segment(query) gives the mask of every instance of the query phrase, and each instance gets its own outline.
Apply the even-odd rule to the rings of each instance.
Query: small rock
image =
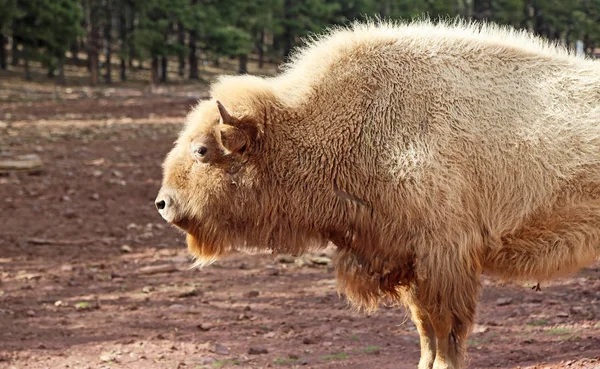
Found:
[[[156,265],[146,266],[139,269],[139,273],[142,274],[147,274],[147,275],[163,273],[170,273],[178,271],[178,270],[174,265],[170,264],[163,264],[159,265]]]
[[[97,177],[99,177],[103,175],[103,172],[100,170],[95,170],[92,172],[92,176]]]
[[[267,354],[268,353],[268,349],[260,347],[250,347],[248,351],[248,354],[253,355]]]
[[[212,365],[217,361],[215,358],[209,357],[197,357],[199,358],[194,358],[190,361],[194,364],[201,365],[199,366]]]
[[[1,121],[0,122],[0,129],[4,129],[8,127],[8,123]]]
[[[183,256],[177,256],[169,258],[167,260],[172,263],[187,263],[191,260],[187,257]]]
[[[476,334],[485,333],[489,331],[489,327],[482,325],[475,325],[475,327],[473,329],[472,333]]]
[[[214,327],[214,325],[210,323],[202,323],[197,326],[198,328],[199,329],[203,331],[208,331]]]
[[[513,299],[508,297],[504,298],[500,298],[496,300],[496,305],[499,306],[504,306],[509,305],[512,303]]]
[[[223,355],[227,355],[230,353],[229,349],[225,346],[219,343],[215,343],[210,349],[210,351],[215,353]]]
[[[318,265],[327,265],[331,263],[331,259],[327,257],[321,256],[317,256],[312,258],[311,257],[311,262]]]
[[[280,256],[278,261],[281,263],[288,264],[292,264],[295,262],[296,258],[293,257],[288,255],[284,255]]]
[[[173,304],[168,307],[171,309],[181,309],[185,308],[185,306],[180,304]]]
[[[569,314],[565,312],[559,312],[555,315],[560,318],[565,318],[569,317]]]
[[[35,311],[33,310],[29,310],[26,312],[27,316],[32,317],[36,315]]]
[[[69,272],[73,270],[73,266],[68,264],[65,264],[61,266],[60,270],[64,272]]]
[[[308,345],[317,343],[317,342],[314,338],[310,337],[305,337],[303,340],[303,344],[307,344]]]
[[[260,295],[259,291],[252,290],[254,291],[250,291],[244,294],[245,297],[250,298],[258,297]]]
[[[96,201],[100,199],[100,195],[97,193],[92,194],[90,197],[92,200],[96,200]]]
[[[77,214],[73,209],[69,208],[68,209],[67,208],[63,214],[64,217],[68,219],[72,219],[77,217]]]
[[[58,300],[53,304],[58,307],[62,306],[66,306],[67,304],[60,300]]]
[[[585,315],[585,311],[584,308],[577,306],[573,306],[569,308],[571,314],[578,315]]]
[[[199,292],[195,289],[191,289],[191,290],[183,292],[178,295],[179,298],[184,298],[188,297],[197,296],[199,295]]]
[[[115,357],[114,353],[108,352],[103,352],[105,353],[101,353],[100,357],[99,357],[102,362],[105,362],[116,361],[116,355]]]
[[[121,171],[117,170],[113,170],[112,173],[115,177],[121,178],[123,177],[123,173]]]
[[[120,249],[121,252],[126,253],[130,253],[134,250],[128,245],[122,245]]]

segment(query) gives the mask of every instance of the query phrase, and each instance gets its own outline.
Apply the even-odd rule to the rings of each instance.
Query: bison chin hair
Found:
[[[287,254],[298,256],[306,252],[325,248],[329,242],[328,238],[316,232],[312,232],[307,230],[303,231],[293,227],[277,225],[278,226],[263,227],[255,225],[246,227],[240,225],[226,229],[221,228],[210,231],[206,229],[186,230],[186,241],[188,250],[195,260],[192,267],[200,267],[208,265],[227,255],[237,251],[248,253],[254,253],[270,251],[275,255],[280,254]]]
[[[188,228],[186,239],[188,250],[195,259],[193,267],[200,267],[208,265],[223,257],[238,251],[246,253],[254,253],[270,251],[275,255],[280,254],[287,254],[298,256],[308,251],[323,249],[328,245],[329,241],[326,237],[316,232],[305,231],[303,232],[288,226],[274,226],[264,227],[254,224],[254,226],[245,227],[240,225],[227,229],[220,228],[210,232],[205,229],[193,231]]]
[[[194,258],[194,262],[191,268],[202,267],[211,264],[223,256],[233,251],[231,247],[227,247],[224,243],[218,242],[209,243],[201,241],[198,237],[191,233],[187,233],[186,238],[187,247],[189,252]]]

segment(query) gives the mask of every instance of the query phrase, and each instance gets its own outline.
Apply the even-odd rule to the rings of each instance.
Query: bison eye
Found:
[[[207,150],[208,149],[204,146],[201,146],[197,148],[196,153],[201,156],[204,156],[206,154]]]
[[[206,146],[200,145],[201,146],[197,146],[193,149],[193,153],[196,158],[201,160],[204,159],[208,151],[208,149]]]

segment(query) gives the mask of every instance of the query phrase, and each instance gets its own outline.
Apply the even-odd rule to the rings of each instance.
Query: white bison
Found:
[[[356,307],[372,310],[385,297],[407,304],[421,337],[420,369],[463,368],[468,331],[472,328],[479,292],[479,274],[487,273],[509,279],[543,280],[570,273],[592,263],[600,254],[600,63],[580,57],[528,34],[494,26],[419,22],[410,24],[362,24],[331,31],[298,52],[281,75],[269,79],[249,76],[223,77],[211,87],[212,99],[201,102],[189,115],[185,128],[164,163],[164,184],[155,203],[164,218],[187,232],[188,249],[204,264],[232,251],[264,249],[295,254],[332,242],[337,246],[336,271],[340,289]]]

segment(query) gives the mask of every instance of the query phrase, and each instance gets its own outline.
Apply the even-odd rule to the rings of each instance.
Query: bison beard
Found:
[[[570,53],[525,33],[489,26],[419,22],[410,24],[357,25],[332,31],[296,53],[281,75],[270,79],[248,76],[223,77],[211,87],[211,99],[202,102],[189,114],[186,126],[165,161],[163,185],[155,204],[166,221],[188,220],[178,225],[187,232],[187,246],[201,266],[236,250],[300,254],[310,248],[322,248],[330,241],[337,246],[335,265],[339,289],[358,309],[373,311],[385,298],[408,306],[420,336],[421,354],[419,369],[464,368],[467,336],[473,325],[480,288],[478,277],[483,272],[509,279],[546,280],[575,271],[594,262],[600,250],[600,63]]]

